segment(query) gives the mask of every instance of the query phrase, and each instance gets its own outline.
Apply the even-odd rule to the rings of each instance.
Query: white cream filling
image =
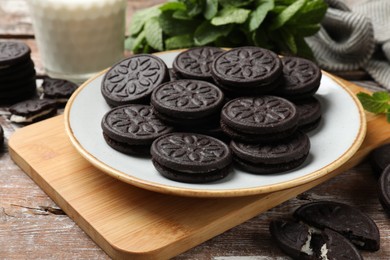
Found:
[[[309,226],[307,239],[305,243],[301,248],[300,251],[307,254],[307,255],[311,255],[310,256],[314,254],[313,250],[310,246],[312,237],[312,234],[319,234],[322,232],[319,229]]]
[[[301,248],[300,251],[307,254],[308,255],[313,255],[313,251],[311,247],[310,246],[311,241],[312,237],[312,234],[310,228],[307,236],[307,239],[305,243]]]
[[[322,260],[329,260],[327,256],[328,250],[325,242],[324,244],[321,248],[320,251],[321,249],[321,256],[320,256]]]
[[[30,117],[21,116],[17,115],[11,115],[10,120],[11,121],[17,123],[31,122],[35,119],[39,117],[43,116],[50,113],[54,109],[50,109],[48,110],[42,111],[41,113],[34,115]]]

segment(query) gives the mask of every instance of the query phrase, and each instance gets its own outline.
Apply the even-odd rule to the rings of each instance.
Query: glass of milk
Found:
[[[114,63],[123,58],[124,52],[124,48],[126,8],[127,0],[30,0],[28,1],[38,48],[47,74],[51,77],[70,80],[76,83],[81,83],[94,75],[98,72],[113,65]]]

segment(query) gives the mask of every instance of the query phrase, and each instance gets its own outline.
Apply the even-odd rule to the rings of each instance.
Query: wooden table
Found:
[[[0,259],[103,259],[110,259],[107,255],[12,161],[8,153],[7,140],[16,129],[21,126],[10,123],[5,115],[0,115],[0,123],[5,130],[6,144],[0,151]],[[297,206],[316,200],[332,200],[346,203],[355,206],[373,218],[380,230],[381,236],[381,250],[375,253],[363,252],[363,256],[367,259],[390,259],[390,222],[378,201],[376,193],[376,180],[367,162],[364,162],[352,169],[266,212],[176,257],[175,259],[238,259],[283,259],[287,257],[272,242],[268,229],[269,222],[274,219],[289,216]],[[32,55],[39,77],[43,76],[44,72],[33,36],[31,21],[29,17],[26,2],[22,0],[0,0],[0,38],[7,39],[19,39],[27,43],[32,48]],[[365,75],[359,72],[342,75],[346,78],[360,79],[355,83],[376,90],[378,85],[371,81],[363,81]],[[132,0],[128,5],[128,17],[132,14],[134,10],[161,2],[157,0],[139,1]],[[0,113],[7,111],[7,107],[0,107]]]

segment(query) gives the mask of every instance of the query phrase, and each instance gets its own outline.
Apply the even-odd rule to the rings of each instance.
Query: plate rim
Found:
[[[363,107],[352,91],[340,80],[336,77],[324,71],[321,72],[326,75],[337,83],[351,97],[358,109],[360,122],[358,133],[349,149],[334,161],[327,165],[307,175],[291,180],[265,186],[234,189],[226,189],[218,190],[212,189],[208,190],[202,189],[191,189],[172,186],[144,180],[124,173],[102,162],[86,150],[79,142],[75,136],[70,125],[70,113],[73,103],[81,91],[93,81],[107,72],[111,68],[107,68],[89,79],[79,86],[69,99],[64,110],[64,123],[66,132],[73,146],[79,153],[85,159],[94,166],[108,175],[121,181],[135,186],[141,188],[156,192],[173,195],[192,197],[205,197],[209,198],[226,197],[236,197],[263,194],[287,189],[299,186],[318,179],[326,175],[335,170],[348,161],[359,149],[365,138],[367,128],[366,117]],[[156,55],[163,55],[163,54],[183,51],[183,49],[152,53]]]

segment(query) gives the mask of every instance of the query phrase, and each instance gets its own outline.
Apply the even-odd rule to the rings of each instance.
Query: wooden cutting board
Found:
[[[165,195],[141,189],[119,181],[106,175],[94,167],[77,153],[65,132],[63,115],[18,130],[9,140],[9,151],[13,160],[111,257],[118,259],[161,259],[173,257],[303,192],[331,178],[356,165],[374,148],[390,140],[390,126],[384,117],[367,113],[367,132],[365,140],[356,154],[345,164],[338,169],[319,179],[301,186],[267,194],[234,198],[194,198]],[[339,83],[346,86],[355,93],[365,90],[349,82],[337,79]]]

